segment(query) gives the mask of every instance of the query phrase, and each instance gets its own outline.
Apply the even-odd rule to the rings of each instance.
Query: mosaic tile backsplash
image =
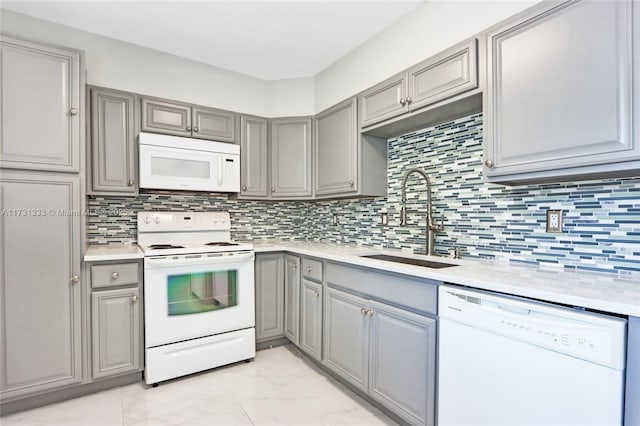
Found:
[[[425,250],[426,199],[425,184],[421,177],[414,175],[409,179],[407,192],[408,226],[398,226],[402,179],[406,171],[415,167],[422,168],[431,178],[435,219],[444,221],[444,231],[436,234],[436,251],[445,255],[452,246],[462,247],[464,257],[487,257],[516,262],[611,272],[640,271],[640,177],[631,178],[508,187],[482,182],[482,113],[470,116],[388,140],[388,194],[386,198],[305,202],[268,202],[231,200],[222,194],[148,192],[134,199],[125,197],[89,197],[87,206],[98,214],[89,218],[88,240],[92,245],[116,242],[135,242],[135,212],[142,210],[229,210],[232,217],[234,239],[260,239],[273,238],[346,243],[419,252]],[[564,233],[545,233],[546,209],[563,209]],[[389,226],[379,225],[382,211],[388,212]],[[333,213],[339,214],[339,225],[333,225]],[[118,209],[124,209],[130,215],[118,215]]]

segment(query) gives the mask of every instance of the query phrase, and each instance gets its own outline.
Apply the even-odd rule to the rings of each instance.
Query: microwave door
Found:
[[[141,164],[140,171],[140,188],[195,190],[213,191],[218,190],[219,186],[217,176],[218,170],[216,170],[219,159],[219,154],[199,151],[189,151],[153,146],[141,146],[140,153]]]

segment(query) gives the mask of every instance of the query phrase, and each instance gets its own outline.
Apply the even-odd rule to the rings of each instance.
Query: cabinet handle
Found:
[[[135,181],[133,180],[129,180],[128,182],[128,186],[131,187],[133,187],[135,183]]]
[[[489,159],[487,159],[486,161],[485,159],[484,165],[489,168],[492,168],[494,165],[493,161]]]
[[[71,282],[74,283],[74,284],[79,282],[80,280],[80,278],[78,274],[73,274],[71,278]]]
[[[307,273],[310,273],[312,269],[310,266],[308,266],[305,268]]]
[[[354,186],[354,182],[355,181],[351,180],[349,182],[350,187],[353,187]]]
[[[119,278],[119,274],[118,272],[114,272],[111,274],[111,278],[114,280],[118,279]]]
[[[399,101],[399,102],[402,106],[406,105],[407,102],[405,98],[401,98]]]
[[[366,311],[368,311],[364,308],[361,308],[360,312],[362,313],[360,314],[366,315]]]
[[[408,104],[412,103],[412,99],[411,97],[407,97],[406,99],[406,103]]]
[[[276,191],[274,186],[273,188],[272,186],[271,191],[272,193]]]
[[[193,130],[193,131],[197,133],[199,130],[199,128],[198,127],[194,127]]]
[[[366,315],[369,317],[371,317],[373,315],[373,311],[371,309],[367,309],[366,311]]]
[[[191,131],[192,129],[192,128],[189,124],[186,128],[187,131]]]
[[[247,187],[246,186],[242,186],[242,191],[246,191],[247,189]]]
[[[72,116],[73,116],[77,115],[78,111],[76,108],[72,108],[69,110],[69,114]]]
[[[295,263],[291,263],[290,266],[291,267],[294,269],[297,269],[297,264]]]
[[[320,292],[314,291],[314,293],[315,297],[319,297],[320,294],[318,293]]]
[[[134,302],[134,303],[138,301],[138,296],[136,295],[132,295],[131,298],[132,302]]]

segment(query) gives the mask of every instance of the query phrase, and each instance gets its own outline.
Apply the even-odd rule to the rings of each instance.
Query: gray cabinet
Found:
[[[93,379],[129,372],[141,370],[141,306],[139,289],[135,287],[122,289],[98,291],[92,293],[92,345]]]
[[[640,119],[638,74],[640,70],[636,44],[640,39],[640,13],[635,2],[570,1],[561,3],[546,3],[536,6],[489,30],[486,35],[488,54],[487,88],[484,100],[484,172],[490,182],[557,181],[561,178],[592,178],[598,174],[605,176],[618,176],[637,173],[640,168]]]
[[[365,91],[359,95],[361,127],[366,127],[438,102],[478,87],[477,43],[476,39],[470,39],[423,61],[410,68],[406,71],[388,79]]]
[[[353,97],[334,106],[318,114],[314,120],[314,142],[315,198],[360,197],[373,197],[386,195],[387,187],[386,179],[387,165],[387,143],[385,139],[369,135],[360,135],[358,131],[357,116],[357,98]]]
[[[324,334],[323,348],[324,352],[324,364],[330,369],[362,391],[367,392],[369,375],[368,371],[369,357],[369,322],[365,312],[368,307],[368,300],[330,287],[326,287],[325,293],[324,324],[323,330]]]
[[[241,115],[240,144],[241,168],[241,190],[237,198],[260,199],[267,198],[269,194],[268,189],[268,143],[267,132],[268,126],[267,119],[264,118]]]
[[[436,320],[381,303],[370,301],[371,318],[370,365],[369,390],[370,396],[412,424],[434,425],[435,390]]]
[[[271,140],[271,199],[287,198],[312,197],[312,134],[311,130],[312,120],[308,116],[298,118],[286,118],[270,120]]]
[[[81,231],[81,188],[79,175],[3,170],[0,176],[0,208],[3,212],[0,218],[0,263],[2,267],[0,302],[2,317],[0,356],[2,363],[0,367],[0,394],[3,402],[23,396],[82,382],[80,261]]]
[[[89,265],[91,286],[91,345],[92,379],[100,379],[138,371],[142,371],[143,365],[142,317],[143,313],[142,292],[140,285],[142,281],[142,265],[138,260],[124,262],[120,261],[98,262]]]
[[[284,336],[296,345],[299,345],[299,315],[300,293],[300,257],[291,255],[285,255],[285,286],[284,290],[285,294]]]
[[[0,122],[2,123],[0,133],[0,167],[22,169],[68,172],[80,172],[80,156],[81,134],[84,130],[84,121],[82,116],[84,96],[81,92],[83,65],[83,55],[78,51],[29,42],[2,35],[0,41],[1,68],[0,77]]]
[[[161,133],[179,136],[228,142],[236,142],[236,113],[217,109],[195,106],[190,104],[147,97],[143,97],[141,101],[142,107],[142,131]]]
[[[301,349],[308,354],[319,361],[322,359],[322,309],[323,289],[322,285],[303,278],[301,282],[300,313],[300,336],[299,340]]]
[[[116,90],[96,87],[89,87],[89,112],[90,126],[89,159],[89,192],[93,194],[108,194],[135,195],[138,191],[137,178],[138,172],[136,139],[138,131],[137,117],[138,105],[138,98],[136,94]]]
[[[279,254],[256,254],[255,265],[256,331],[256,341],[260,342],[284,336],[284,255]]]

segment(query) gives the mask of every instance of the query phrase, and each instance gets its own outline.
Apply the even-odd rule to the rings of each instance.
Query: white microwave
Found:
[[[175,190],[186,190],[216,192],[239,192],[240,186],[240,147],[234,144],[149,133],[139,133],[139,178],[140,188]]]

